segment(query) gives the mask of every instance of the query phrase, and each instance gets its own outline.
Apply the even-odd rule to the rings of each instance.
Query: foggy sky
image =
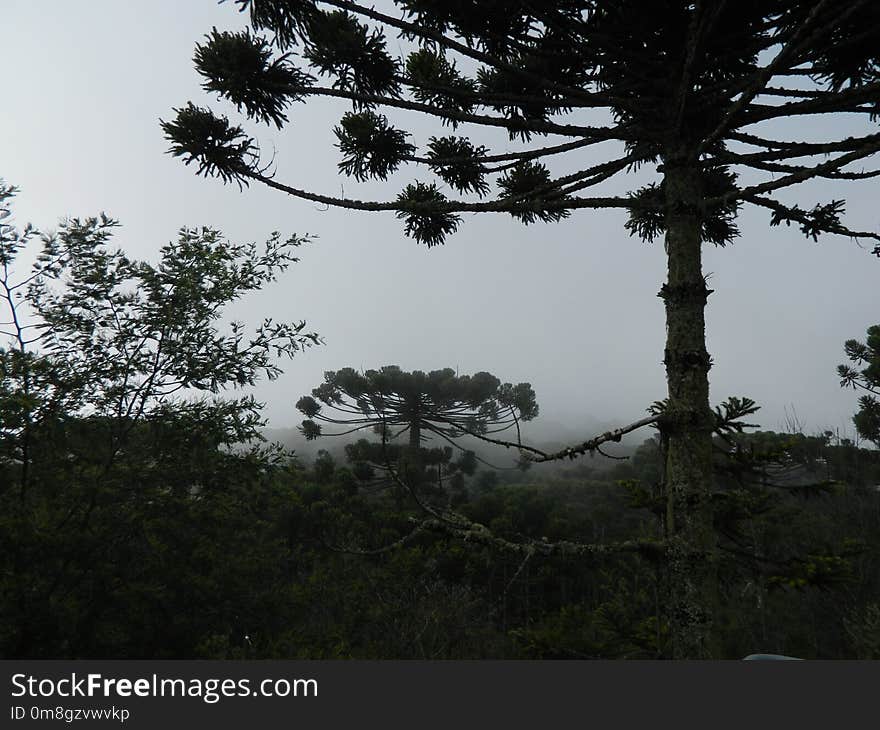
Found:
[[[4,68],[0,122],[0,177],[22,189],[14,204],[15,222],[50,229],[64,216],[90,216],[103,210],[123,223],[113,242],[134,257],[151,260],[182,226],[213,225],[235,241],[264,240],[272,230],[319,236],[277,284],[235,306],[230,315],[256,326],[263,316],[307,321],[327,342],[285,363],[283,377],[255,389],[273,426],[290,426],[302,420],[293,403],[321,382],[323,371],[397,364],[406,369],[457,368],[462,374],[486,369],[505,381],[531,381],[545,421],[587,430],[637,420],[651,402],[664,397],[664,307],[656,294],[666,277],[662,242],[649,245],[627,235],[623,211],[577,211],[564,223],[526,226],[500,214],[465,215],[459,232],[431,251],[407,238],[395,215],[331,210],[257,186],[244,190],[200,177],[169,154],[158,123],[189,100],[227,114],[258,139],[267,158],[274,152],[278,181],[331,195],[390,200],[412,179],[432,180],[423,170],[400,170],[385,184],[363,184],[337,175],[333,128],[348,106],[319,98],[289,108],[290,124],[282,131],[252,123],[201,91],[192,62],[193,47],[215,24],[220,30],[242,27],[244,19],[230,2],[162,0],[142,4],[115,0],[2,0],[0,57]],[[707,248],[704,265],[714,291],[707,310],[708,349],[715,361],[710,374],[712,404],[732,395],[747,395],[763,407],[753,419],[767,429],[783,430],[786,410],[794,407],[808,434],[830,427],[850,436],[857,395],[839,388],[835,370],[846,338],[863,339],[867,326],[880,322],[880,261],[848,239],[824,236],[814,245],[794,227],[768,228],[769,212],[746,208],[738,220],[743,236],[727,249]],[[878,230],[876,182],[849,184],[809,183],[779,197],[805,207],[845,196],[848,203],[844,222],[854,229]],[[858,125],[838,117],[796,124],[798,139],[819,139],[857,132]],[[415,144],[449,131],[405,113],[391,119],[413,131]],[[458,131],[501,152],[522,148],[501,135],[482,134],[462,127]],[[624,176],[595,195],[622,193],[635,188],[641,178]]]

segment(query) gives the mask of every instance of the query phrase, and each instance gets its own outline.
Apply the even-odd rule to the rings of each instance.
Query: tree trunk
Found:
[[[420,432],[420,420],[417,415],[410,423],[409,436],[409,449],[414,456],[418,455],[421,443]]]
[[[659,294],[666,306],[667,337],[664,355],[668,388],[668,406],[662,427],[667,441],[665,480],[667,511],[668,564],[671,596],[670,616],[673,656],[677,659],[718,658],[717,641],[712,626],[717,602],[717,548],[711,501],[712,485],[712,435],[714,420],[708,398],[708,371],[712,362],[706,350],[704,312],[708,294],[701,266],[701,216],[702,194],[699,166],[679,163],[683,156],[670,156],[665,162],[667,281]]]
[[[408,446],[404,454],[402,464],[404,471],[404,476],[410,490],[417,494],[421,493],[424,480],[424,473],[421,455],[421,436],[420,421],[417,404],[412,406],[409,413],[410,419]],[[400,500],[398,504],[398,508],[402,507],[403,494],[400,494]]]

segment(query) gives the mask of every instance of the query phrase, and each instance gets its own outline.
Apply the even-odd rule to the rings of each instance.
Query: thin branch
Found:
[[[745,202],[772,210],[787,218],[798,222],[814,224],[810,219],[806,211],[799,213],[781,203],[769,198],[760,197],[756,195],[749,195],[742,198]],[[842,225],[822,228],[823,232],[855,238],[866,238],[880,241],[880,235],[876,232],[852,230]]]
[[[850,137],[832,142],[822,142],[818,143],[798,141],[775,140],[737,131],[729,135],[727,139],[753,146],[788,153],[788,157],[807,157],[821,154],[859,149],[862,145],[877,138],[877,134],[866,135],[861,137]],[[786,159],[781,156],[777,158],[764,157],[760,159]]]
[[[422,426],[428,431],[439,436],[463,453],[470,451],[442,431],[428,424]],[[517,469],[519,467],[501,467],[491,463],[474,454],[475,460],[492,469],[498,471],[504,471]]]
[[[613,455],[609,454],[602,450],[601,446],[596,446],[595,450],[601,455],[606,458],[613,460],[617,460],[622,461],[628,460],[630,458],[627,456],[621,456]]]
[[[546,156],[562,153],[589,146],[595,143],[592,139],[584,139],[555,145],[551,145],[527,151],[482,156],[477,159],[481,164],[512,161],[516,162],[535,159]],[[468,161],[472,158],[455,157],[439,158],[430,158],[417,156],[407,157],[407,161],[434,165],[453,164],[464,160]]]
[[[753,77],[749,85],[740,95],[738,99],[729,106],[721,120],[714,130],[702,141],[695,155],[696,160],[727,132],[733,123],[736,116],[746,109],[753,99],[767,84],[777,71],[782,70],[783,64],[788,61],[790,56],[797,51],[803,37],[815,22],[827,0],[820,0],[809,13],[802,24],[792,35],[768,65],[758,71]],[[828,30],[827,26],[823,26],[819,31],[824,33]],[[807,41],[811,40],[816,33],[815,31],[809,35]],[[843,13],[836,20],[840,22]],[[854,7],[861,3],[854,3]]]
[[[546,452],[544,452],[539,449],[525,445],[520,442],[513,442],[491,438],[480,433],[470,430],[465,427],[456,424],[456,427],[464,433],[481,440],[482,441],[507,448],[513,447],[525,452],[528,452],[540,457],[546,456]],[[446,420],[444,419],[436,419],[439,420]]]
[[[498,108],[506,106],[512,107],[524,105],[542,106],[546,109],[558,109],[568,111],[577,108],[592,108],[619,105],[623,100],[612,97],[606,93],[590,93],[595,101],[579,100],[563,97],[544,97],[519,94],[478,91],[468,91],[464,89],[434,84],[416,83],[404,75],[396,74],[391,77],[401,85],[413,90],[427,91],[445,95],[458,101],[463,101],[475,106]]]
[[[779,163],[765,162],[754,160],[750,162],[745,162],[738,160],[736,155],[730,155],[725,154],[716,156],[735,165],[744,165],[753,169],[774,172],[793,173],[798,172],[804,168],[800,166]],[[848,172],[834,171],[816,174],[816,177],[827,179],[852,180],[862,180],[869,179],[880,176],[880,170],[872,170],[874,171]]]
[[[560,189],[560,193],[564,195],[569,195],[574,192],[594,186],[614,176],[631,165],[633,156],[629,156],[629,160],[625,158],[604,165],[606,169],[600,172],[595,172],[582,181],[574,183]],[[596,166],[597,168],[603,166]]]
[[[308,86],[282,87],[298,95],[310,95],[346,99],[365,104],[384,106],[419,112],[450,121],[502,128],[514,132],[533,132],[543,134],[556,134],[564,136],[591,137],[597,142],[613,139],[625,140],[630,138],[616,132],[614,127],[587,127],[520,118],[512,119],[438,108],[434,105],[383,96],[366,94],[328,87]]]
[[[698,52],[704,40],[710,33],[725,5],[725,0],[713,4],[712,10],[705,12],[701,2],[697,2],[689,25],[686,55],[681,74],[681,79],[676,96],[676,116],[674,127],[676,133],[680,131],[684,118],[688,93],[692,84],[691,79]]]
[[[620,441],[622,436],[645,426],[658,424],[661,419],[661,415],[651,415],[625,426],[605,432],[574,447],[569,447],[541,457],[535,458],[527,453],[523,454],[524,458],[538,463],[555,460],[567,459],[573,459],[588,452],[596,450],[602,443]]]
[[[880,150],[880,134],[872,136],[873,142],[856,151],[842,155],[830,161],[808,168],[803,168],[796,172],[774,181],[770,181],[728,193],[722,196],[707,199],[705,203],[707,207],[724,204],[731,201],[745,199],[751,196],[787,187],[838,169],[852,162],[869,156]]]
[[[502,594],[502,598],[506,597],[515,582],[535,553],[534,547],[529,546],[519,566],[505,588]]]
[[[431,204],[425,212],[504,212],[511,213],[537,210],[544,211],[592,208],[631,208],[634,204],[632,199],[620,197],[588,198],[575,197],[570,199],[528,202],[512,202],[508,200],[502,200],[474,203],[462,201],[451,201],[441,204]],[[244,176],[250,178],[295,197],[331,206],[354,210],[371,211],[395,211],[418,212],[417,205],[394,202],[366,201],[354,199],[339,198],[317,194],[285,185],[255,171],[246,170],[240,173]]]
[[[329,433],[321,432],[321,436],[334,437],[339,436],[343,436],[372,427],[373,423],[372,421],[370,422],[350,429],[342,432],[334,433]]]
[[[786,118],[799,115],[847,112],[859,112],[876,115],[878,109],[874,106],[880,86],[880,80],[820,97],[777,105],[752,105],[742,118],[741,127],[776,118]],[[872,106],[861,106],[867,103]]]
[[[512,447],[519,449],[526,460],[536,463],[540,463],[568,458],[573,459],[590,451],[596,451],[601,444],[610,441],[619,442],[621,437],[644,426],[656,424],[660,421],[661,415],[652,415],[623,427],[606,432],[584,442],[578,446],[568,447],[550,454],[541,450],[521,443],[490,438],[463,428],[460,430],[483,441],[508,448]]]
[[[516,75],[549,90],[588,99],[594,95],[582,89],[553,82],[540,75],[531,73],[520,67],[453,40],[440,33],[394,17],[346,0],[320,0],[325,4],[347,10],[403,31],[408,34],[432,41],[445,48],[456,51],[462,55]]]
[[[767,87],[760,92],[758,96],[772,96],[783,97],[806,98],[818,98],[834,96],[834,92],[829,91],[807,90],[792,89],[777,87]]]

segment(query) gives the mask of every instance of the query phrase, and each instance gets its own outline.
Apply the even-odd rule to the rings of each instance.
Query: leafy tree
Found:
[[[866,341],[849,340],[845,342],[844,348],[847,356],[855,366],[866,366],[860,370],[844,364],[838,365],[838,373],[841,378],[841,386],[864,390],[868,393],[859,398],[859,410],[853,418],[853,422],[859,435],[880,447],[880,403],[875,396],[880,396],[880,325],[875,325],[868,328]]]
[[[646,241],[664,239],[669,275],[660,292],[667,314],[665,361],[668,389],[665,411],[652,421],[664,434],[669,563],[674,579],[672,635],[678,657],[704,657],[718,653],[712,626],[718,555],[712,523],[712,433],[715,423],[708,396],[708,372],[712,363],[705,346],[704,309],[709,295],[701,265],[702,245],[726,246],[738,236],[736,217],[744,204],[770,211],[770,226],[795,224],[812,240],[826,233],[880,240],[878,232],[850,230],[842,221],[844,200],[832,200],[804,208],[780,197],[787,189],[812,179],[864,180],[879,173],[851,167],[880,151],[880,136],[867,124],[880,110],[880,6],[868,0],[739,2],[708,1],[558,0],[550,3],[396,0],[399,16],[353,0],[236,0],[242,10],[249,10],[252,29],[240,33],[213,31],[196,49],[194,61],[206,89],[227,99],[251,119],[284,127],[290,106],[317,97],[340,98],[352,103],[336,128],[341,172],[358,180],[384,179],[403,166],[424,170],[459,194],[452,199],[424,175],[384,201],[334,197],[280,182],[261,165],[256,141],[239,126],[190,103],[163,125],[173,154],[197,166],[198,173],[243,185],[257,182],[298,198],[351,210],[392,212],[404,221],[406,234],[431,248],[458,229],[462,213],[506,212],[525,223],[557,221],[580,209],[618,208],[626,215],[625,229]],[[843,113],[866,122],[862,133],[810,142],[779,122]],[[383,115],[386,110],[408,110],[436,120],[454,133],[418,141]],[[614,177],[639,168],[654,180],[624,196],[584,194]],[[519,139],[524,149],[497,153],[456,131],[461,127],[499,131],[504,145]],[[407,44],[398,58],[387,41],[387,33],[399,33]],[[559,175],[550,170],[551,159],[568,160],[576,172]],[[605,160],[582,164],[582,152],[608,151]]]
[[[225,305],[271,281],[295,259],[292,251],[306,239],[271,237],[264,248],[229,243],[215,229],[182,229],[178,240],[162,247],[157,264],[135,261],[108,245],[117,222],[104,217],[66,220],[53,235],[5,224],[0,232],[0,303],[6,308],[2,333],[9,340],[0,347],[0,616],[0,654],[17,657],[150,656],[202,656],[209,644],[264,633],[280,598],[263,580],[278,567],[279,537],[269,526],[282,501],[275,480],[287,459],[280,449],[260,444],[260,406],[249,396],[223,400],[216,395],[279,374],[275,356],[291,356],[319,340],[301,323],[264,322],[250,335],[241,323],[219,324]],[[0,183],[0,205],[7,219],[15,189]],[[30,270],[15,272],[31,243],[40,243]]]

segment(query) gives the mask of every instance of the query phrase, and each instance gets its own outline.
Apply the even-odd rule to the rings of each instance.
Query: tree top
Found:
[[[391,199],[371,200],[327,195],[280,182],[260,156],[258,144],[242,127],[190,102],[162,125],[174,155],[196,164],[199,173],[244,185],[257,181],[298,198],[349,209],[395,212],[415,239],[432,247],[459,228],[461,212],[505,212],[527,223],[557,221],[579,208],[622,208],[629,213],[629,232],[649,241],[663,231],[670,206],[664,187],[668,171],[684,166],[698,170],[704,240],[722,246],[737,236],[735,217],[744,203],[770,210],[772,225],[796,223],[810,238],[826,232],[879,240],[880,233],[850,230],[841,221],[844,201],[830,200],[806,209],[778,200],[777,192],[812,178],[858,180],[876,177],[880,171],[853,167],[880,151],[880,136],[872,125],[880,109],[880,5],[869,0],[704,2],[614,0],[496,1],[395,0],[396,13],[345,0],[235,0],[252,26],[243,32],[213,31],[196,48],[194,62],[207,90],[228,100],[250,119],[283,128],[297,104],[318,96],[342,99],[352,104],[335,129],[342,173],[357,180],[385,179],[402,168],[425,172]],[[865,120],[863,134],[819,140],[779,137],[775,121],[841,113]],[[615,176],[653,164],[657,180],[626,195],[584,195]],[[408,112],[435,119],[453,133],[420,140],[388,119],[391,112],[404,119]],[[502,133],[497,153],[463,133],[482,128]],[[564,154],[576,171],[561,175],[551,172],[552,159]]]
[[[452,437],[463,433],[484,434],[492,430],[502,430],[536,417],[539,411],[533,390],[529,383],[505,384],[489,372],[480,372],[473,375],[459,375],[449,368],[427,372],[416,370],[408,373],[395,364],[361,373],[351,368],[326,372],[323,383],[297,402],[297,407],[307,418],[301,429],[309,439],[321,435],[321,428],[315,421],[348,427],[348,432],[379,426],[384,428],[416,425],[443,436]]]

